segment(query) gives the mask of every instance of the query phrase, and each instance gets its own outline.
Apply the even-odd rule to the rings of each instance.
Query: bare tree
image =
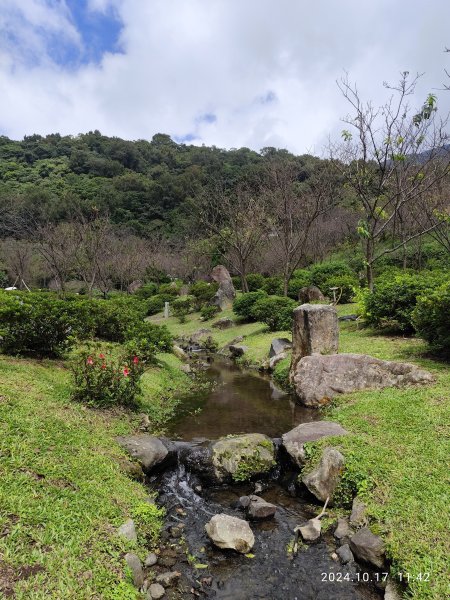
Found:
[[[32,273],[36,255],[35,248],[33,244],[25,240],[8,238],[1,243],[1,254],[10,279],[14,285],[20,288],[31,285]]]
[[[444,145],[447,138],[445,131],[446,119],[440,120],[437,116],[436,97],[430,94],[420,110],[413,111],[407,101],[414,94],[418,78],[409,79],[409,74],[405,71],[396,87],[384,86],[392,92],[391,98],[382,106],[375,109],[370,102],[364,104],[356,87],[351,85],[347,77],[338,82],[339,89],[352,108],[352,114],[343,119],[351,128],[342,132],[343,141],[329,146],[331,160],[338,173],[344,178],[347,188],[352,190],[361,216],[358,227],[365,255],[367,281],[369,288],[373,288],[373,264],[384,255],[405,247],[408,242],[436,228],[434,223],[419,231],[402,232],[400,237],[392,237],[395,230],[398,234],[400,217],[448,172],[449,157]],[[389,246],[380,246],[390,235],[392,242]]]

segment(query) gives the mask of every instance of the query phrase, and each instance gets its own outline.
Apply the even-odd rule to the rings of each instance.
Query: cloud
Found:
[[[85,15],[74,11],[72,1],[21,0],[19,11],[14,0],[3,0],[0,30],[20,32],[0,46],[0,87],[7,92],[0,97],[0,132],[16,138],[27,134],[56,132],[72,134],[95,129],[130,139],[150,138],[157,132],[167,133],[178,140],[227,147],[247,146],[257,150],[266,146],[286,147],[293,151],[319,153],[329,134],[336,134],[343,128],[340,119],[348,111],[335,83],[346,69],[366,97],[379,104],[386,96],[383,80],[396,81],[401,71],[425,72],[418,87],[418,105],[432,88],[441,87],[450,58],[443,50],[450,42],[447,32],[450,6],[445,0],[438,0],[425,12],[422,3],[412,0],[407,9],[386,0],[376,0],[363,6],[355,0],[327,1],[308,4],[286,0],[193,0],[88,0],[84,5]],[[89,54],[85,25],[89,18],[109,17],[101,33],[107,38],[100,54]],[[86,58],[74,66],[56,58],[55,37],[61,47],[81,47],[80,54]],[[442,111],[450,107],[450,93],[438,93]],[[122,26],[111,30],[113,17]]]

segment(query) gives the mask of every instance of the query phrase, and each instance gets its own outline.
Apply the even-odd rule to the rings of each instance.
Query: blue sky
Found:
[[[363,97],[377,105],[386,101],[388,93],[382,82],[397,82],[401,71],[423,74],[411,103],[419,107],[429,92],[437,93],[440,115],[450,109],[450,92],[442,92],[446,69],[450,71],[450,55],[442,52],[449,43],[450,3],[446,0],[435,0],[424,10],[420,0],[410,0],[407,11],[402,4],[386,0],[368,0],[361,11],[361,0],[324,0],[314,3],[283,0],[151,0],[0,0],[0,132],[16,139],[35,133],[45,134],[56,132],[73,135],[95,129],[128,139],[150,139],[156,133],[168,133],[175,140],[228,148],[246,146],[257,150],[268,146],[285,147],[297,153],[308,152],[320,154],[330,135],[339,136],[348,108],[335,83],[347,71],[351,80],[357,83]]]

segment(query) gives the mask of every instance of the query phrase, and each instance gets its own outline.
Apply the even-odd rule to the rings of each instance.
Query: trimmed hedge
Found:
[[[288,330],[292,328],[293,315],[293,311],[297,304],[293,299],[282,296],[267,296],[269,297],[259,299],[253,306],[251,315],[255,320],[260,321],[268,325],[271,331]]]
[[[419,335],[429,342],[430,346],[434,349],[443,351],[447,354],[450,354],[450,281],[448,281],[434,291],[419,297],[412,317],[414,325]]]
[[[266,292],[262,290],[257,290],[259,291],[244,293],[234,300],[233,305],[233,310],[236,315],[250,321],[255,319],[252,313],[253,307],[255,303],[259,300],[268,296]]]

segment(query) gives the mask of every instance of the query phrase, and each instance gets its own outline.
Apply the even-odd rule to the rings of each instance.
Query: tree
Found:
[[[438,120],[436,98],[431,93],[418,111],[413,111],[408,102],[415,92],[418,76],[411,80],[405,71],[396,87],[384,86],[392,92],[388,101],[379,108],[374,108],[370,102],[364,103],[356,87],[345,77],[338,84],[339,88],[351,107],[352,113],[343,120],[351,128],[342,132],[343,142],[331,144],[329,148],[331,161],[337,172],[343,177],[347,189],[352,191],[356,205],[361,215],[358,226],[365,257],[367,284],[373,290],[373,265],[384,255],[405,247],[412,240],[435,228],[435,224],[430,224],[419,231],[399,231],[399,224],[404,213],[448,173],[449,154],[445,146],[447,136],[445,132],[446,120]],[[386,243],[390,237],[391,244]]]

